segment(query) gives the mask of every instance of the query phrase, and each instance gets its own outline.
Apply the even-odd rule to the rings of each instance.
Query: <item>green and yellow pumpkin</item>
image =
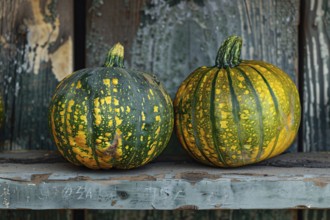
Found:
[[[146,73],[124,69],[123,60],[124,49],[120,44],[116,44],[110,51],[103,67],[82,69],[70,75],[59,84],[52,99],[49,109],[49,122],[53,138],[60,153],[70,162],[76,165],[82,165],[94,169],[107,169],[111,168],[128,169],[138,167],[151,161],[161,153],[169,141],[173,129],[174,117],[172,101],[162,85],[152,76]]]
[[[262,61],[246,60],[240,60],[242,38],[235,36],[231,36],[223,43],[218,52],[215,66],[210,67],[202,66],[191,73],[178,89],[174,103],[176,132],[182,145],[193,158],[205,164],[222,167],[235,167],[255,163],[275,156],[285,151],[293,142],[297,133],[300,122],[300,104],[298,92],[294,83],[287,74],[274,65]]]

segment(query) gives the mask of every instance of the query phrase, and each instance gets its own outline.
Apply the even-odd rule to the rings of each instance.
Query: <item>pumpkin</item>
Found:
[[[82,69],[70,75],[60,82],[52,98],[49,108],[49,122],[52,136],[60,153],[70,162],[76,165],[83,165],[92,169],[107,169],[111,168],[128,169],[138,167],[151,161],[161,153],[169,141],[174,125],[174,117],[172,101],[162,85],[157,81],[155,77],[143,72],[129,70],[124,68],[123,63],[124,47],[118,43],[110,51],[103,67]]]
[[[275,156],[285,151],[293,142],[297,133],[300,122],[300,103],[297,88],[289,76],[276,66],[262,61],[248,60],[240,60],[242,38],[235,36],[231,36],[223,43],[218,52],[215,66],[208,67],[203,66],[194,70],[180,86],[177,92],[174,102],[176,133],[183,147],[196,160],[205,164],[220,167],[235,167],[255,163]]]

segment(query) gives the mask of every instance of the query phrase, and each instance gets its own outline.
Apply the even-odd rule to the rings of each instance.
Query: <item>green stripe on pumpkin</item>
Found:
[[[280,114],[279,113],[279,106],[276,95],[275,94],[273,90],[269,84],[267,80],[261,72],[256,68],[251,65],[246,65],[248,66],[259,74],[265,83],[269,91],[273,101],[275,108],[276,112],[276,116],[279,121]],[[279,134],[279,130],[276,130],[276,136],[274,144],[270,152],[266,157],[267,160],[270,156],[271,156],[275,149],[278,141]],[[271,72],[270,69],[269,71]],[[275,74],[277,73],[272,73]]]
[[[232,108],[232,113],[234,121],[237,127],[238,138],[240,150],[242,155],[242,163],[245,164],[245,159],[243,154],[244,150],[243,148],[242,133],[242,128],[241,128],[239,116],[240,108],[239,101],[238,103],[237,97],[234,90],[234,87],[231,75],[231,70],[230,68],[226,68],[227,77],[228,79],[231,98]]]
[[[223,70],[219,68],[214,77],[214,78],[212,81],[211,89],[210,102],[210,121],[212,129],[211,132],[214,144],[214,147],[217,153],[217,155],[221,163],[225,165],[223,166],[228,166],[228,165],[220,148],[220,144],[217,139],[218,133],[216,126],[216,124],[219,122],[216,120],[215,113],[215,92],[217,87],[216,86],[216,82],[218,78],[219,73]],[[221,121],[221,118],[218,120]]]
[[[202,82],[209,72],[210,72],[208,68],[205,72],[201,72],[196,86],[192,96],[191,111],[191,120],[193,131],[194,136],[195,138],[195,142],[196,146],[199,150],[206,162],[211,165],[214,165],[210,159],[206,156],[203,150],[203,147],[200,141],[200,138],[197,132],[197,124],[196,111],[197,103],[199,95],[199,90]]]
[[[259,129],[259,148],[258,153],[256,159],[258,162],[260,159],[260,157],[263,151],[264,137],[264,131],[262,115],[262,108],[260,98],[257,93],[252,83],[249,78],[246,74],[241,68],[237,67],[236,68],[244,78],[245,82],[252,94],[256,102],[256,109],[258,117]]]

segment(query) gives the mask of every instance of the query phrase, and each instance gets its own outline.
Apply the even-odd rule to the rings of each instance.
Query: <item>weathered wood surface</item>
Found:
[[[115,211],[109,210],[86,210],[86,220],[98,219],[107,220],[126,220],[130,219],[141,220],[149,219],[166,220],[180,220],[184,219],[195,220],[213,220],[217,219],[226,220],[262,220],[266,219],[277,220],[297,220],[296,210],[252,210],[254,211],[246,210],[213,210],[209,211],[203,210],[168,210],[164,211],[156,210],[146,210],[142,211],[134,210],[119,210]]]
[[[303,210],[303,219],[308,220],[329,220],[330,218],[330,211],[329,209],[327,210]]]
[[[217,50],[223,40],[231,34],[242,35],[244,42],[242,54],[243,59],[260,59],[277,65],[289,74],[295,80],[297,76],[297,38],[299,18],[299,0],[263,1],[259,0],[247,1],[226,1],[206,0],[184,1],[177,0],[169,1],[162,0],[152,1],[117,1],[102,1],[102,4],[96,4],[100,1],[90,1],[87,19],[87,66],[96,66],[102,64],[108,48],[117,41],[123,41],[129,55],[126,63],[128,67],[155,73],[164,84],[173,97],[179,85],[188,74],[198,67],[204,65],[214,65]],[[128,32],[127,24],[130,28]]]
[[[225,1],[210,0],[186,1],[174,0],[172,1],[153,1],[144,8],[142,15],[143,22],[136,35],[132,49],[132,57],[130,65],[132,68],[143,69],[155,73],[164,84],[173,97],[180,83],[196,68],[203,65],[210,66],[214,65],[217,51],[222,41],[230,35],[234,34],[242,36],[243,40],[242,59],[249,59],[264,60],[280,67],[294,79],[296,79],[297,53],[297,38],[299,11],[299,0],[263,1],[259,0],[247,1]]]
[[[323,153],[315,152],[300,152],[298,153],[286,153],[256,164],[253,166],[262,166],[285,167],[296,167],[319,168],[330,168],[330,152],[321,152]],[[65,162],[66,160],[56,151],[34,150],[22,150],[18,151],[5,151],[0,154],[0,164],[11,163],[29,164],[42,163],[52,163]],[[173,158],[166,161],[160,161],[163,162],[182,162],[182,159],[177,158]],[[194,162],[193,160],[190,160],[189,163]],[[153,163],[158,163],[157,161]]]
[[[320,0],[318,1],[304,1],[304,24],[302,25],[304,36],[304,52],[302,61],[304,65],[303,85],[303,120],[302,126],[303,130],[303,141],[304,151],[319,151],[330,150],[330,71],[330,4],[330,0]]]
[[[24,164],[43,163],[65,162],[65,160],[60,154],[58,151],[54,151],[36,150],[21,150],[19,151],[5,151],[1,152],[0,157],[0,164],[7,163],[19,163]]]
[[[125,48],[125,61],[129,61],[131,56],[131,52],[130,48],[132,47],[133,41],[141,21],[141,12],[147,0],[130,0],[126,1],[118,0],[105,1],[93,0],[87,0],[87,9],[86,52],[86,67],[93,67],[101,65],[104,63],[105,56],[110,48],[117,42],[121,42]]]
[[[154,209],[272,209],[330,208],[330,174],[328,168],[284,167],[262,166],[251,166],[235,169],[221,169],[204,166],[196,163],[172,162],[158,162],[133,170],[124,170],[94,171],[72,165],[68,163],[28,164],[9,163],[1,164],[0,169],[0,209],[127,209],[149,210]],[[309,160],[321,163],[330,163],[329,159],[318,161],[318,158],[323,158],[322,153],[310,155]]]
[[[49,149],[54,149],[54,146],[50,138],[47,119],[48,105],[52,94],[59,80],[68,74],[72,72],[73,64],[73,0],[66,1],[44,0],[37,1],[33,0],[0,0],[0,93],[4,95],[5,115],[5,123],[4,132],[0,132],[0,150],[7,149],[38,149],[42,148]]]
[[[195,220],[212,220],[216,219],[227,220],[262,220],[266,219],[277,220],[299,220],[295,210],[256,210],[252,211],[246,210],[214,210],[210,211],[202,210],[176,210],[172,211],[166,210],[104,210],[81,210],[81,212],[85,213],[85,220],[101,219],[102,220],[128,220],[132,219],[139,220],[170,220],[180,220],[184,219]],[[25,210],[0,210],[0,220],[34,219],[63,220],[79,219],[73,217],[72,211],[68,210]],[[323,219],[328,220],[321,215],[314,215],[317,217],[323,217]],[[313,217],[312,220],[317,220],[322,219]]]
[[[0,220],[28,220],[46,220],[44,219],[51,220],[72,220],[72,211],[70,210],[41,210],[37,211],[33,210],[0,210]]]

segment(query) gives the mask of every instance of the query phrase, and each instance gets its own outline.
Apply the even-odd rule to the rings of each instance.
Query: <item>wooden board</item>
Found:
[[[88,220],[98,219],[105,220],[127,220],[131,219],[140,220],[150,219],[169,220],[167,219],[180,220],[186,219],[193,220],[212,220],[216,219],[227,220],[233,219],[238,220],[261,220],[265,219],[288,220],[297,220],[297,215],[295,214],[295,210],[257,210],[253,211],[243,210],[215,210],[211,211],[199,210],[179,210],[171,211],[149,210],[138,211],[136,210],[82,210],[79,212],[85,213],[85,219]],[[72,220],[73,213],[69,210],[38,210],[40,211],[32,210],[0,210],[0,220],[34,219],[63,220]],[[313,217],[315,218],[313,220],[321,219]]]
[[[119,42],[125,46],[125,60],[130,62],[132,44],[138,28],[140,26],[141,18],[141,12],[147,0],[132,0],[124,1],[120,0],[102,1],[87,0],[87,16],[86,18],[87,22],[86,43],[86,67],[94,67],[103,65],[107,52],[115,43]]]
[[[98,219],[107,220],[120,220],[124,219],[126,220],[130,219],[141,220],[146,219],[169,220],[167,219],[176,220],[181,220],[185,219],[194,220],[215,220],[213,219],[230,220],[232,219],[237,220],[260,220],[267,219],[290,220],[296,220],[297,218],[295,210],[252,210],[254,211],[246,210],[214,210],[210,211],[202,210],[179,210],[169,211],[149,210],[145,211],[127,210],[119,210],[115,211],[105,210],[98,211],[94,210],[86,210],[86,220]]]
[[[329,220],[330,218],[330,211],[329,209],[327,210],[303,210],[303,219],[306,220]]]
[[[0,220],[15,220],[22,219],[41,220],[45,220],[43,219],[52,220],[71,220],[73,215],[71,210],[41,210],[37,211],[33,210],[0,210]]]
[[[319,151],[330,150],[330,138],[329,134],[330,130],[330,75],[329,71],[330,67],[330,19],[330,2],[326,0],[318,1],[302,1],[302,15],[301,36],[303,46],[301,57],[303,76],[301,82],[303,97],[303,103],[302,144],[301,148],[305,151]],[[330,219],[330,214],[328,210],[305,210],[303,213],[303,219]]]
[[[50,138],[47,119],[48,117],[48,105],[52,94],[59,80],[63,78],[68,74],[72,72],[73,64],[73,0],[66,1],[44,0],[39,1],[29,0],[1,0],[0,5],[0,93],[4,96],[5,112],[5,126],[3,132],[0,133],[0,150],[7,149],[54,149],[54,145]]]
[[[303,165],[289,168],[260,165],[250,166],[234,169],[222,169],[209,167],[196,163],[172,162],[164,162],[152,163],[138,169],[130,170],[93,171],[82,167],[77,167],[67,163],[54,163],[23,164],[15,163],[5,163],[0,165],[0,209],[123,209],[145,210],[208,209],[295,209],[318,208],[330,208],[330,174],[327,168],[307,168]],[[319,153],[304,157],[317,163],[330,163],[329,154]],[[318,158],[325,158],[329,159],[318,161]]]
[[[256,164],[255,165],[279,167],[286,167],[284,168],[293,167],[319,168],[330,168],[330,152],[321,152],[323,153],[315,152],[301,152],[297,153],[286,153]],[[0,157],[0,164],[13,163],[27,164],[46,163],[55,163],[66,162],[66,160],[61,156],[59,152],[55,151],[35,150],[21,150],[19,151],[5,151],[1,152]],[[182,163],[183,161],[177,158],[173,160],[163,161],[160,162],[167,162]],[[158,163],[161,161],[154,161],[151,163]],[[190,159],[189,163],[193,163],[194,161]]]
[[[156,1],[145,6],[143,11],[141,20],[143,21],[136,34],[132,48],[128,48],[133,52],[130,67],[149,71],[156,74],[173,97],[179,85],[193,70],[202,65],[211,66],[215,64],[215,59],[218,48],[224,39],[233,34],[242,36],[243,40],[242,59],[249,59],[264,60],[280,67],[295,79],[297,75],[297,31],[299,12],[299,0],[263,1],[259,0],[249,1],[222,1],[212,0],[186,1],[174,0],[172,1]]]
[[[330,1],[326,0],[321,0],[319,1],[304,1],[304,13],[303,18],[304,24],[302,25],[303,31],[304,48],[303,49],[303,74],[303,106],[303,121],[302,125],[303,131],[303,145],[304,151],[319,151],[330,150],[330,71]]]

